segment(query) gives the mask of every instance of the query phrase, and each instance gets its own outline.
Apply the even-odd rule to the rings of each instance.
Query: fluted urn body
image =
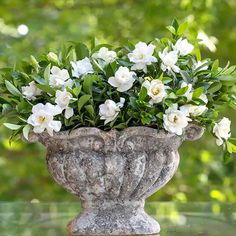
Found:
[[[122,131],[112,130],[107,132],[96,128],[79,128],[70,132],[61,132],[51,137],[44,133],[39,135],[31,135],[31,141],[41,141],[47,148],[47,163],[49,171],[54,180],[68,191],[80,197],[83,211],[73,220],[68,225],[68,231],[70,235],[141,235],[156,234],[160,232],[160,227],[158,223],[144,212],[144,203],[146,198],[151,195],[167,183],[172,177],[176,171],[179,163],[179,158],[178,149],[184,139],[195,139],[201,136],[202,132],[202,128],[192,125],[187,128],[184,135],[180,136],[151,128],[143,127],[131,127]]]

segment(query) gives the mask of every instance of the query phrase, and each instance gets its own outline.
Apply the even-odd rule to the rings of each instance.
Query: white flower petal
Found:
[[[51,73],[56,75],[60,74],[61,71],[59,67],[55,66],[54,65],[51,69]]]
[[[38,104],[34,106],[33,105],[32,112],[35,113],[39,112],[39,111],[44,109],[44,105],[41,103]]]
[[[49,123],[49,127],[53,129],[55,132],[59,132],[61,128],[62,125],[60,121],[52,121]]]
[[[74,114],[74,112],[73,108],[71,108],[69,107],[65,109],[65,118],[67,119],[71,118]]]
[[[108,83],[114,87],[118,87],[120,85],[115,77],[111,77],[108,79]]]
[[[46,127],[40,126],[36,126],[33,128],[33,132],[36,133],[40,133],[44,132],[45,128]]]
[[[49,127],[46,128],[49,135],[52,136],[53,136],[53,130],[54,132],[53,128]]]
[[[220,122],[215,124],[213,128],[213,132],[219,140],[222,140],[222,138],[226,140],[231,136],[231,132],[230,128],[231,122],[229,119],[224,117],[225,118],[222,118]]]
[[[134,77],[136,74],[134,72],[130,72],[128,68],[120,66],[116,72],[115,71],[115,76],[108,79],[108,83],[112,85],[114,87],[116,87],[119,92],[123,92],[128,90],[132,87],[135,80]]]
[[[216,143],[219,147],[220,146],[224,143],[222,139],[216,139]]]

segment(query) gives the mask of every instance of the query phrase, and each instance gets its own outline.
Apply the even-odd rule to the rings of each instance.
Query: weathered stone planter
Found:
[[[30,141],[38,141],[44,144],[47,148],[47,163],[49,171],[54,180],[70,192],[80,197],[82,204],[83,211],[72,221],[68,225],[68,231],[70,235],[139,235],[156,234],[160,232],[160,227],[158,223],[144,212],[144,203],[146,198],[165,185],[172,177],[176,171],[179,163],[179,159],[178,148],[185,139],[192,140],[199,139],[203,132],[203,129],[197,126],[191,125],[186,129],[184,136],[178,136],[151,128],[143,127],[133,127],[120,131],[113,130],[108,132],[102,131],[96,128],[81,128],[68,132],[61,132],[51,137],[45,133],[37,135],[33,134],[30,135]]]

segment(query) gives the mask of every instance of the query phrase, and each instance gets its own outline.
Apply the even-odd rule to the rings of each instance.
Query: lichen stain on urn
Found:
[[[30,140],[35,141],[39,141],[47,147],[47,163],[49,171],[54,180],[68,191],[80,197],[82,204],[83,211],[72,221],[68,224],[68,231],[70,235],[139,235],[158,234],[160,230],[159,224],[144,212],[144,203],[146,198],[165,185],[172,177],[176,171],[179,163],[179,159],[178,148],[185,139],[194,140],[201,137],[203,130],[202,128],[191,124],[186,130],[184,136],[178,136],[164,131],[146,127],[131,127],[122,131],[112,130],[107,132],[94,128],[79,128],[70,132],[60,132],[51,137],[45,133],[37,135],[31,134]]]

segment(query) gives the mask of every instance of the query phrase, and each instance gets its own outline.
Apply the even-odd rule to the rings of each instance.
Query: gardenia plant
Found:
[[[106,44],[97,45],[93,43],[90,50],[83,43],[70,43],[57,53],[51,52],[37,60],[31,55],[29,62],[23,62],[19,69],[1,69],[0,91],[1,95],[0,99],[1,123],[13,130],[12,139],[18,137],[22,132],[26,139],[31,130],[35,133],[48,132],[52,137],[55,131],[72,130],[78,127],[96,127],[104,130],[115,129],[122,129],[132,126],[146,126],[158,129],[162,129],[181,136],[189,123],[195,123],[208,129],[216,138],[216,145],[222,145],[225,152],[225,158],[229,157],[230,153],[236,152],[236,147],[229,140],[231,135],[230,128],[231,121],[227,118],[219,118],[220,108],[226,105],[236,108],[236,98],[232,91],[235,83],[235,66],[229,66],[229,62],[224,68],[219,67],[219,60],[201,59],[198,41],[190,42],[182,36],[186,24],[180,25],[175,21],[172,25],[167,27],[172,32],[172,38],[156,39],[149,43],[139,42],[134,45],[130,42],[123,46],[115,49]]]

